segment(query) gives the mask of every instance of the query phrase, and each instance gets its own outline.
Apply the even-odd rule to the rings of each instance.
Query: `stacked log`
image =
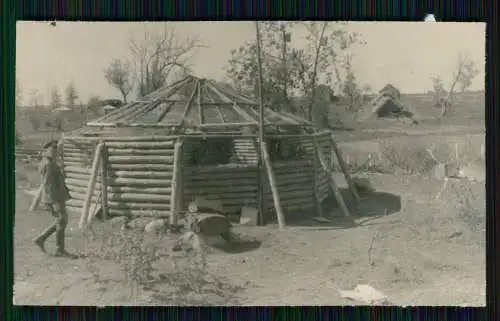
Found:
[[[206,166],[186,166],[184,169],[184,191],[183,208],[187,209],[188,204],[197,196],[201,196],[209,200],[216,200],[221,201],[227,214],[238,214],[243,206],[257,206],[258,192],[258,168],[256,165],[234,164],[226,164],[228,165]]]
[[[71,211],[80,212],[83,206],[84,201],[89,180],[90,180],[93,155],[97,146],[97,142],[87,141],[82,141],[64,140],[62,152],[62,156],[64,165],[65,181],[72,198],[67,203],[67,208]],[[91,209],[95,207],[99,203],[99,196],[101,188],[100,183],[100,177],[99,177],[95,187],[94,194],[91,201]]]
[[[241,163],[248,164],[258,164],[258,156],[256,143],[251,139],[247,138],[245,139],[234,139],[234,151]]]
[[[282,207],[285,212],[294,211],[302,209],[311,209],[314,205],[314,193],[313,195],[314,177],[313,162],[310,160],[303,160],[299,161],[286,161],[272,164],[276,178],[278,193],[279,193]],[[269,188],[269,184],[265,184],[266,207],[268,211],[274,212],[274,208],[272,196]]]
[[[174,139],[160,142],[106,142],[108,154],[108,211],[110,216],[116,215],[151,216],[165,217],[170,215],[170,200],[173,171],[174,147]]]
[[[108,216],[130,215],[167,217],[170,211],[170,200],[174,150],[174,140],[156,141],[139,141],[131,138],[129,142],[123,139],[117,140],[110,138],[104,142],[107,149],[107,192]],[[68,203],[69,209],[81,210],[88,182],[90,178],[90,164],[96,145],[95,141],[73,139],[64,143],[64,160],[67,185],[73,198]],[[100,203],[101,177],[99,176],[95,191],[91,203]],[[68,159],[68,149],[70,153]]]
[[[318,195],[319,201],[323,201],[324,199],[328,197],[329,191],[330,181],[329,183],[328,173],[325,172],[321,166],[317,166],[315,176],[316,174],[316,188]],[[323,155],[325,155],[325,161],[330,165],[332,161],[332,156],[330,144],[330,133],[326,133],[326,134],[316,137],[316,142],[319,148],[323,151]]]
[[[108,212],[109,216],[124,215],[157,216],[168,216],[171,209],[171,189],[173,173],[174,145],[176,137],[149,138],[145,137],[74,137],[64,140],[63,154],[67,184],[73,199],[68,202],[69,209],[81,211],[90,175],[93,156],[97,145],[101,140],[105,142],[107,153],[107,182]],[[183,210],[198,195],[210,200],[220,200],[228,214],[238,214],[243,206],[258,207],[259,184],[258,155],[253,142],[250,138],[237,138],[234,145],[236,153],[245,164],[232,164],[212,166],[184,166],[183,175]],[[313,162],[314,146],[311,136],[283,138],[303,147],[305,152],[304,160],[290,160],[273,164],[282,205],[285,212],[301,209],[311,209],[314,205],[314,175],[316,175],[316,186],[322,201],[328,194],[328,176],[318,167],[315,174]],[[99,175],[92,201],[94,206],[100,204],[101,186],[101,179]],[[318,145],[323,146],[325,155],[329,158],[328,135],[323,135],[317,138]],[[186,139],[184,147],[184,156],[188,156],[191,151],[196,145],[196,140]],[[268,210],[274,210],[271,192],[268,187],[265,191],[266,199],[265,203]]]

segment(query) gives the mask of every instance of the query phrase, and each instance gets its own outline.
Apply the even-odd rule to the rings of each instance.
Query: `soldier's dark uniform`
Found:
[[[56,248],[55,256],[76,257],[65,251],[65,231],[68,221],[68,213],[67,215],[65,204],[71,197],[67,188],[64,182],[64,176],[61,168],[56,162],[57,141],[51,141],[43,146],[44,149],[43,156],[39,169],[43,179],[41,195],[41,201],[51,212],[55,218],[55,222],[42,232],[34,241],[44,252],[44,246],[45,240],[55,233],[57,250]]]

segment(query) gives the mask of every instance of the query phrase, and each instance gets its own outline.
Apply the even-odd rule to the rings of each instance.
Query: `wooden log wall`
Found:
[[[316,188],[318,195],[319,201],[323,201],[324,199],[328,197],[330,184],[328,174],[324,171],[322,167],[318,165],[316,168]],[[330,133],[328,133],[323,135],[316,137],[316,142],[319,148],[323,151],[323,155],[325,155],[325,159],[327,164],[331,164],[332,160],[332,155],[330,143],[331,139]]]
[[[314,196],[313,191],[314,177],[313,160],[300,160],[298,161],[291,161],[274,163],[273,167],[276,179],[282,207],[285,214],[293,211],[304,210],[309,210],[314,207]],[[272,196],[268,181],[265,185],[265,202],[267,210],[272,214],[275,214]]]
[[[256,144],[255,140],[249,138],[241,139],[234,139],[234,152],[240,164],[258,164],[258,159],[259,155],[257,151],[258,146]]]
[[[156,140],[123,137],[90,139],[86,136],[80,139],[73,137],[64,139],[63,152],[66,181],[73,199],[68,202],[68,209],[80,212],[90,176],[92,161],[97,145],[101,139],[106,143],[108,158],[107,164],[108,178],[108,213],[110,217],[122,215],[143,216],[168,216],[171,208],[170,203],[175,137]],[[238,214],[244,205],[258,207],[259,174],[257,165],[259,156],[250,138],[235,139],[235,149],[241,164],[231,164],[211,166],[196,166],[185,164],[183,171],[183,191],[182,209],[186,210],[189,203],[197,196],[202,196],[210,200],[220,200],[229,214]],[[312,209],[315,203],[313,191],[314,181],[314,146],[312,137],[282,138],[294,144],[300,144],[305,152],[301,160],[292,160],[273,164],[283,209],[285,213],[291,211]],[[320,169],[316,169],[317,186],[321,201],[328,195],[328,176]],[[91,211],[100,205],[101,185],[101,177],[99,175],[92,201]],[[183,156],[186,161],[197,143],[196,139],[184,140]],[[330,158],[328,134],[317,138],[318,145],[323,146],[325,155]],[[267,209],[272,212],[274,208],[270,190],[268,186],[265,190]]]
[[[166,140],[158,142],[132,140],[128,141],[122,139],[118,140],[109,139],[105,141],[108,157],[107,165],[108,177],[107,195],[108,199],[108,212],[109,216],[129,215],[134,216],[159,216],[164,217],[169,216],[170,207],[171,182],[173,174],[174,140]],[[73,198],[68,203],[69,209],[81,210],[87,185],[90,178],[90,168],[93,155],[98,142],[94,141],[73,139],[64,143],[64,160],[67,185]],[[95,192],[92,199],[92,203],[99,203],[101,175],[99,176]]]
[[[184,171],[184,190],[183,209],[187,209],[189,202],[193,201],[196,196],[201,196],[209,200],[218,200],[222,202],[225,210],[228,214],[238,214],[243,206],[258,206],[257,202],[258,196],[258,168],[256,165],[234,164],[226,164],[228,165],[208,166],[185,166]]]
[[[86,191],[91,174],[92,163],[94,155],[98,142],[94,141],[63,140],[62,158],[63,158],[65,177],[65,181],[72,198],[66,203],[68,210],[80,213],[84,202]],[[101,188],[100,184],[101,180],[99,175],[94,192],[92,196],[90,211],[94,211],[98,204],[100,204],[99,199]]]
[[[280,195],[283,210],[287,213],[298,211],[311,211],[311,215],[315,215],[312,211],[315,205],[314,187],[318,190],[319,201],[323,201],[329,194],[329,179],[327,175],[319,165],[314,170],[314,142],[312,137],[290,138],[283,139],[301,145],[305,153],[302,160],[278,162],[273,164],[275,174],[278,184],[278,191]],[[326,133],[316,137],[317,146],[322,149],[327,159],[327,163],[331,161],[330,144],[330,133]],[[272,197],[268,182],[265,186],[266,207],[271,216],[275,215]],[[313,182],[316,174],[316,184]]]

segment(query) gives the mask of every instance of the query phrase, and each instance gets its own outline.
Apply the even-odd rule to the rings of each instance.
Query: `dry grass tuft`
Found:
[[[428,172],[434,168],[437,164],[437,163],[426,150],[426,146],[414,144],[410,144],[399,141],[379,140],[380,151],[387,163],[386,165],[389,171],[395,173],[408,175],[423,174]]]
[[[133,298],[145,291],[149,291],[149,300],[155,304],[180,305],[221,304],[235,299],[235,293],[242,289],[228,284],[208,271],[206,257],[208,251],[204,240],[194,233],[188,232],[182,235],[175,243],[180,245],[180,251],[172,251],[168,244],[169,240],[162,237],[158,242],[150,242],[141,231],[119,231],[115,232],[98,233],[94,239],[90,240],[84,255],[87,261],[87,270],[93,275],[94,283],[105,284],[110,281],[103,278],[99,266],[104,261],[112,261],[118,265],[130,290],[129,298]]]

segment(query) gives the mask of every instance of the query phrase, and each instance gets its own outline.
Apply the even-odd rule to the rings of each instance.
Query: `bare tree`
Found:
[[[346,60],[344,67],[346,72],[345,78],[342,85],[342,90],[345,100],[346,98],[345,110],[349,113],[354,117],[356,117],[356,113],[361,109],[366,102],[368,102],[371,91],[371,87],[367,84],[365,84],[360,87],[357,81],[356,76],[353,69],[351,64],[352,56],[349,55]]]
[[[43,99],[43,98],[37,89],[34,89],[30,91],[29,96],[29,105],[36,108],[37,107],[39,107]]]
[[[66,88],[65,91],[65,100],[68,106],[68,107],[73,108],[77,99],[79,98],[78,94],[74,85],[73,81],[70,81],[70,82]]]
[[[142,97],[164,86],[167,81],[176,71],[181,70],[190,71],[189,63],[197,48],[203,47],[202,42],[196,37],[179,38],[174,29],[167,25],[162,32],[156,33],[145,31],[143,39],[133,38],[130,41],[130,48],[132,53],[136,79],[138,84],[138,94]]]
[[[109,85],[119,90],[122,95],[123,99],[123,103],[127,104],[127,97],[133,88],[132,73],[132,65],[128,62],[117,59],[114,59],[110,64],[108,68],[104,70],[104,74],[107,81]]]
[[[479,71],[475,67],[474,62],[470,60],[467,56],[462,53],[459,53],[456,67],[456,71],[454,72],[450,87],[444,100],[440,95],[444,90],[444,84],[439,76],[432,77],[433,85],[434,90],[437,95],[439,103],[441,107],[441,117],[443,117],[447,114],[457,86],[462,93],[472,85],[472,81],[477,75]]]
[[[56,109],[62,106],[62,99],[61,95],[57,86],[54,86],[51,90],[51,95],[50,106],[52,109]]]
[[[16,107],[18,107],[22,105],[22,91],[19,80],[17,79],[16,78],[15,87],[15,103]]]
[[[319,83],[330,86],[335,72],[335,82],[341,81],[337,65],[343,62],[345,53],[350,45],[357,42],[362,43],[356,33],[346,31],[343,27],[344,23],[315,22],[261,22],[261,53],[263,69],[263,76],[262,93],[266,106],[273,108],[284,105],[288,107],[294,113],[298,112],[293,105],[288,103],[290,92],[299,92],[308,99],[303,111],[308,119],[312,120],[312,111],[316,98],[315,89]],[[227,75],[240,91],[257,96],[258,75],[256,45],[256,40],[246,42],[243,46],[231,52],[232,57],[227,70]],[[289,44],[293,35],[294,26],[303,26],[307,32],[305,46],[300,49],[293,47]]]

